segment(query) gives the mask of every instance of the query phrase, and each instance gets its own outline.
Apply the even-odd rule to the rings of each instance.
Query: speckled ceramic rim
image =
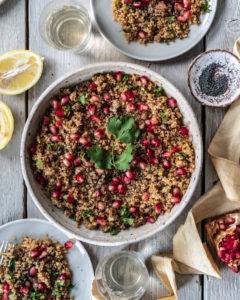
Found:
[[[23,131],[21,143],[21,152],[20,157],[23,176],[28,190],[34,202],[43,215],[58,228],[73,238],[92,244],[104,246],[117,246],[137,242],[145,239],[164,229],[176,219],[181,213],[189,202],[194,192],[201,173],[202,163],[202,139],[198,124],[195,116],[190,105],[181,93],[169,82],[159,74],[141,66],[128,63],[116,62],[108,62],[89,65],[67,75],[57,80],[46,89],[36,102],[29,115]],[[94,230],[88,230],[84,227],[76,228],[76,224],[64,215],[62,211],[53,206],[51,202],[41,190],[40,186],[38,185],[33,177],[28,152],[28,146],[27,142],[30,143],[29,139],[34,135],[33,131],[37,131],[38,124],[40,117],[44,114],[45,108],[49,103],[49,99],[53,94],[53,92],[63,86],[74,84],[81,81],[81,74],[86,77],[86,73],[89,78],[92,74],[100,72],[113,72],[119,70],[126,71],[126,73],[135,73],[147,76],[152,80],[163,86],[167,92],[178,99],[179,106],[183,114],[188,121],[188,125],[192,136],[195,150],[196,165],[189,187],[180,204],[174,207],[170,213],[162,216],[153,224],[147,224],[140,227],[122,231],[117,236],[113,236]],[[49,207],[46,209],[42,206]]]
[[[238,96],[230,101],[222,105],[218,104],[205,103],[198,99],[194,93],[193,92],[192,87],[190,83],[190,76],[193,67],[196,62],[203,56],[208,54],[212,52],[224,52],[231,55],[239,61],[239,65],[240,64],[240,60],[236,55],[231,52],[227,50],[219,49],[214,49],[210,50],[203,52],[196,57],[192,62],[188,70],[188,86],[190,90],[191,93],[196,100],[200,103],[205,106],[216,107],[225,107],[229,105],[238,99]]]
[[[153,59],[148,56],[140,56],[132,54],[124,50],[118,48],[107,36],[100,27],[97,21],[96,15],[93,2],[95,0],[90,0],[91,9],[92,15],[93,17],[98,30],[105,39],[107,41],[111,44],[122,53],[129,57],[131,57],[140,60],[155,62],[166,61],[174,58],[180,56],[189,51],[193,48],[202,40],[209,30],[210,29],[216,14],[217,10],[217,0],[214,4],[211,10],[211,16],[209,24],[206,27],[204,31],[199,34],[199,38],[189,46],[187,47],[183,50],[176,54],[165,56],[167,57],[162,58],[160,55],[158,59]],[[147,46],[146,45],[146,55],[148,52]]]

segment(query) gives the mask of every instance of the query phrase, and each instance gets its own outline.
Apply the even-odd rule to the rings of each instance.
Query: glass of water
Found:
[[[99,263],[96,269],[95,276],[97,283],[98,290],[102,296],[106,299],[115,300],[137,300],[141,298],[145,292],[148,285],[149,275],[146,267],[140,255],[133,251],[122,251],[120,252],[114,253],[107,256]]]
[[[45,7],[40,15],[39,26],[40,33],[43,39],[51,46],[60,50],[71,51],[79,54],[84,52],[88,50],[91,44],[92,36],[92,30],[91,19],[86,8],[80,4],[80,1],[72,0],[56,0],[51,2]]]

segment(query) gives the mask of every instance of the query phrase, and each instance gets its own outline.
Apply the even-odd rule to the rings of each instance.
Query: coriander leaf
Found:
[[[165,110],[161,110],[160,112],[160,116],[163,124],[167,122],[168,120],[168,116],[166,111]]]
[[[206,13],[208,13],[212,10],[211,9],[210,5],[207,0],[202,6],[202,10]]]
[[[35,161],[37,169],[43,170],[44,169],[42,160],[40,159],[38,159]]]
[[[11,259],[9,263],[9,266],[8,267],[10,272],[13,272],[15,269],[15,260],[13,259]]]
[[[94,162],[97,167],[101,169],[111,169],[113,159],[112,154],[110,154],[105,150],[96,145],[93,145],[88,151],[87,149],[86,156],[93,162]]]
[[[134,219],[132,217],[128,207],[125,203],[121,208],[120,211],[121,221],[122,219],[123,224],[127,225],[131,225],[130,226],[134,224]]]
[[[177,152],[175,155],[178,157],[185,157],[186,159],[187,155],[187,154],[183,152]]]
[[[122,79],[122,81],[126,82],[127,81],[129,80],[129,76],[126,74],[125,74]]]
[[[121,171],[124,171],[128,169],[129,167],[129,165],[133,158],[133,153],[132,155],[133,149],[133,147],[130,143],[121,155],[117,156],[117,158],[115,158],[114,164],[115,168]]]
[[[140,135],[140,130],[135,126],[135,122],[133,118],[129,116],[124,116],[120,118],[114,117],[113,117],[109,119],[107,128],[109,132],[115,135],[117,139],[123,142],[128,144],[132,143],[138,139]]]
[[[107,233],[110,233],[112,235],[117,235],[120,231],[121,230],[114,225],[111,225],[109,229],[108,228]]]
[[[171,23],[175,21],[176,19],[176,17],[174,16],[171,16],[167,17],[168,22]]]
[[[92,210],[84,210],[82,213],[83,218],[88,218],[94,215],[94,214]]]
[[[88,98],[87,100],[86,96],[82,95],[76,100],[79,102],[84,105],[88,102]]]
[[[166,94],[163,88],[164,87],[156,87],[154,90],[154,94],[157,96],[165,96]]]
[[[64,108],[64,113],[65,117],[69,117],[72,111],[72,109],[71,105],[67,104],[69,105],[65,105]]]
[[[134,224],[134,219],[130,217],[131,218],[123,218],[122,220],[125,225],[130,225],[130,226]]]

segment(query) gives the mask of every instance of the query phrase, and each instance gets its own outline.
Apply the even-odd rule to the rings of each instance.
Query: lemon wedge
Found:
[[[9,95],[15,95],[20,94],[31,88],[38,81],[41,76],[43,68],[43,58],[29,50],[13,50],[15,51],[10,51],[0,56],[0,94]]]
[[[0,101],[0,150],[1,150],[5,147],[6,147],[10,140],[11,140],[14,128],[14,119],[11,111],[9,107],[4,103]]]

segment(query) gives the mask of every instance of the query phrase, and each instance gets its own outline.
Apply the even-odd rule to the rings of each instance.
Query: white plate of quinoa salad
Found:
[[[0,267],[0,298],[4,300],[24,300],[30,299],[35,300],[50,299],[55,300],[91,299],[91,286],[93,278],[93,270],[91,262],[87,253],[83,247],[78,241],[72,240],[64,233],[60,231],[53,225],[47,221],[36,219],[25,219],[8,223],[0,227],[0,246],[3,241],[8,241],[10,245],[2,265]]]
[[[80,240],[99,245],[119,245],[139,241],[163,229],[177,217],[189,201],[199,178],[202,161],[202,143],[197,121],[188,103],[178,90],[158,74],[137,65],[122,63],[101,63],[83,68],[57,81],[45,91],[35,105],[28,119],[23,133],[21,149],[21,159],[23,174],[29,191],[36,204],[43,214],[60,228]]]
[[[217,0],[182,0],[178,1],[172,0],[163,0],[165,1],[153,0],[91,0],[93,14],[99,30],[106,39],[127,56],[147,61],[161,61],[171,59],[180,55],[186,52],[195,46],[205,35],[209,29],[213,21],[217,7]]]

